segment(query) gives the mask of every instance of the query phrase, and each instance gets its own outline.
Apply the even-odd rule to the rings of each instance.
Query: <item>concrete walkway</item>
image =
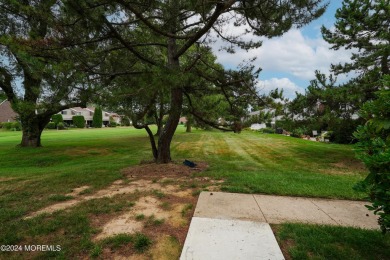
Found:
[[[335,225],[357,227],[367,229],[378,229],[377,217],[367,210],[364,205],[368,203],[357,201],[335,200],[280,196],[242,194],[215,192],[201,192],[180,259],[183,260],[210,259],[214,260],[225,259],[284,259],[284,258],[268,223],[279,224],[285,222],[295,222],[317,224]]]

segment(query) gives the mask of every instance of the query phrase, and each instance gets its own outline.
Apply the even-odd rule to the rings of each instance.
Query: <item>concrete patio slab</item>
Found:
[[[363,228],[368,229],[377,229],[379,228],[376,216],[364,206],[368,204],[367,202],[354,201],[340,200],[328,200],[312,199],[312,202],[328,215],[340,225],[343,226],[347,226]]]
[[[225,219],[248,220],[262,222],[266,222],[266,221],[256,201],[252,195],[244,194],[227,193],[219,192],[202,192],[199,197],[197,205],[195,210],[194,217],[200,217],[221,219]]]
[[[190,226],[180,259],[183,260],[204,260],[208,259],[217,260],[260,259],[271,259],[273,260],[284,259],[283,255],[279,247],[269,224],[265,223],[251,221],[233,220],[206,218],[193,217]]]
[[[318,207],[307,198],[288,197],[280,196],[257,195],[253,195],[262,211],[268,223],[277,224],[287,222],[298,222],[302,223],[323,224],[337,225],[338,223],[325,213]]]

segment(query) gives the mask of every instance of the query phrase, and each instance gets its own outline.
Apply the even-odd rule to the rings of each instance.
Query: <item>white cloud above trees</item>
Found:
[[[288,78],[272,78],[270,79],[264,80],[260,80],[257,85],[257,88],[260,93],[268,93],[272,90],[277,89],[275,88],[283,89],[283,93],[284,97],[291,99],[295,97],[295,92],[302,93],[304,93],[305,89],[298,86]]]

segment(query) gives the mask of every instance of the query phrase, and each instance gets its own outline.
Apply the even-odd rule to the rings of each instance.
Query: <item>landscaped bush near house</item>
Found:
[[[117,123],[113,121],[111,121],[108,126],[111,127],[116,127],[117,125]]]
[[[3,124],[2,122],[2,127],[7,130],[11,130],[12,126],[12,122],[4,122]]]
[[[77,128],[84,128],[85,126],[85,120],[84,116],[74,116],[72,117],[73,123]]]
[[[267,128],[269,127],[261,129],[259,130],[263,133],[271,134],[275,133],[275,130],[271,128]]]
[[[56,125],[55,122],[49,122],[46,127],[48,129],[56,129]]]
[[[56,123],[55,124],[56,127],[58,124],[63,122],[63,118],[61,114],[56,114],[51,117],[52,121],[52,122]]]
[[[21,124],[18,122],[3,122],[2,124],[2,128],[7,129],[5,130],[17,131],[21,131]]]
[[[292,129],[290,136],[298,138],[301,138],[301,136],[306,134],[306,129],[304,128],[297,128],[293,130]]]
[[[121,121],[122,125],[125,126],[130,126],[131,125],[130,120],[128,117],[123,117]]]
[[[64,123],[61,122],[57,124],[57,129],[60,130],[64,130],[65,128],[65,127]]]

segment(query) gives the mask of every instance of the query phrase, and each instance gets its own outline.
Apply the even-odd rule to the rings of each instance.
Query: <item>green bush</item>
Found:
[[[18,122],[3,122],[2,124],[2,128],[7,129],[5,130],[17,131],[21,131],[22,128],[20,123]]]
[[[111,121],[108,126],[111,127],[116,127],[117,125],[117,123],[113,121]]]
[[[269,127],[265,128],[264,128],[260,130],[262,133],[270,134],[274,134],[275,132],[275,130],[271,128],[267,128]]]
[[[55,124],[56,127],[58,124],[63,122],[63,118],[61,114],[56,114],[51,117],[52,121],[52,122],[56,123]]]
[[[21,131],[22,129],[22,127],[20,123],[18,122],[12,122],[12,130],[15,131]]]
[[[12,128],[12,122],[5,122],[3,123],[2,124],[4,129],[9,130],[13,129]]]
[[[305,134],[305,129],[303,128],[297,128],[293,130],[292,129],[290,136],[298,138],[302,138],[300,137]]]
[[[49,122],[46,127],[48,129],[56,129],[56,125],[55,122]]]
[[[94,112],[92,124],[92,127],[97,128],[102,128],[103,123],[103,119],[102,110],[100,107],[96,107]]]
[[[65,124],[61,122],[57,124],[57,129],[60,130],[64,130],[65,128]]]
[[[77,128],[84,128],[85,126],[85,120],[84,116],[74,116],[72,117],[73,123]]]
[[[130,126],[131,125],[130,120],[128,117],[123,117],[121,121],[122,125],[125,126]]]
[[[372,205],[367,207],[379,216],[378,222],[384,234],[390,231],[390,109],[390,89],[383,87],[378,94],[378,99],[364,104],[360,112],[361,116],[367,120],[366,124],[358,128],[354,135],[358,140],[357,146],[358,156],[368,168],[369,173],[365,180],[357,184],[355,188],[367,192],[370,201]],[[386,76],[384,82],[386,87],[390,85],[390,76]]]

